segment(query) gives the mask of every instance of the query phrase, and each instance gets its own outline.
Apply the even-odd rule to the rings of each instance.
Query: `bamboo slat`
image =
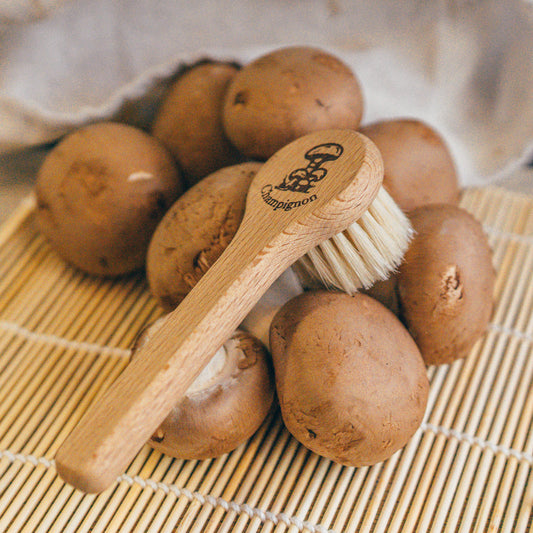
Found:
[[[100,495],[85,495],[64,484],[55,473],[53,457],[59,445],[87,409],[127,365],[131,346],[139,330],[163,313],[149,294],[142,274],[111,281],[92,278],[71,268],[53,251],[34,227],[32,199],[28,199],[0,228],[0,532],[130,532],[263,533],[386,532],[453,532],[529,532],[533,521],[533,281],[533,199],[496,188],[466,189],[461,204],[483,223],[493,250],[497,276],[494,313],[488,329],[466,360],[428,369],[431,386],[425,422],[405,447],[384,463],[360,469],[343,467],[309,452],[289,435],[277,414],[271,416],[251,439],[230,454],[208,461],[178,461],[145,446],[115,485]]]

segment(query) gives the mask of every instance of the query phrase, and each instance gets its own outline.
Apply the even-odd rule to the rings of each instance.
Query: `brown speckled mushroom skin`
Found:
[[[39,171],[36,182],[37,213],[36,218],[38,225],[53,246],[65,259],[84,271],[95,275],[112,276],[124,274],[143,267],[150,238],[160,220],[182,191],[181,177],[169,152],[155,139],[139,129],[119,123],[104,122],[84,127],[68,135],[50,151]]]
[[[392,272],[386,280],[379,280],[367,289],[361,289],[360,292],[368,295],[380,302],[398,317],[400,312],[399,308],[399,304],[397,292],[397,278],[396,273]]]
[[[448,203],[454,205],[458,204],[460,189],[453,159],[442,137],[429,125],[419,120],[406,118],[399,118],[376,122],[360,128],[359,131],[370,138],[376,145],[382,154],[385,172],[383,185],[399,206],[406,212],[420,206],[435,203]]]
[[[189,185],[195,184],[202,178],[219,169],[239,162],[243,158],[226,137],[222,124],[222,110],[224,97],[229,83],[238,71],[237,66],[228,63],[212,61],[195,65],[181,74],[168,90],[161,103],[152,126],[152,134],[157,138],[171,151],[184,173]]]
[[[293,140],[310,132],[329,128],[356,129],[359,125],[363,111],[363,98],[357,78],[351,70],[335,56],[314,47],[295,46],[278,49],[260,57],[243,67],[232,80],[226,94],[223,113],[223,125],[230,140],[242,153],[251,158],[262,160],[266,159],[279,149]]]
[[[279,311],[272,323],[270,340],[275,370],[277,392],[284,422],[296,439],[313,451],[344,465],[357,466],[371,465],[384,460],[404,445],[420,425],[425,411],[429,386],[425,366],[414,342],[398,319],[380,303],[368,296],[360,294],[351,297],[346,294],[322,291],[310,291],[291,300]]]
[[[490,246],[479,222],[465,210],[459,207],[441,204],[421,207],[411,212],[410,216],[416,235],[407,252],[398,274],[398,291],[403,319],[416,342],[427,364],[445,364],[467,356],[474,344],[485,331],[492,312],[495,277]]]
[[[225,385],[216,385],[209,394],[202,391],[185,397],[172,411],[149,443],[155,448],[172,456],[187,459],[206,459],[220,456],[233,450],[254,434],[261,425],[273,406],[275,388],[270,356],[264,346],[249,334],[240,331],[232,337],[237,341],[244,358],[239,364],[239,372],[234,374],[233,380]],[[203,417],[198,417],[199,410],[203,413]]]
[[[270,355],[262,343],[252,335],[238,329],[224,345],[227,352],[231,352],[219,374],[215,374],[212,384],[204,388],[189,390],[183,398],[177,399],[175,406],[149,441],[152,447],[168,455],[182,459],[207,459],[220,456],[233,450],[254,434],[272,409],[274,403],[275,389],[272,365]],[[148,336],[157,334],[158,321],[145,329],[136,341],[136,348],[144,343]]]
[[[168,211],[155,231],[148,250],[146,271],[150,290],[165,310],[169,311],[175,308],[222,253],[233,237],[241,222],[244,212],[247,191],[251,182],[262,164],[255,162],[248,162],[221,169],[203,179],[183,194]]]

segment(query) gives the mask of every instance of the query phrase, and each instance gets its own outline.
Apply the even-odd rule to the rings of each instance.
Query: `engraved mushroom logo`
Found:
[[[292,171],[289,175],[284,178],[282,183],[274,187],[279,190],[306,193],[313,187],[315,183],[322,180],[327,174],[327,169],[322,166],[325,162],[338,159],[343,152],[343,148],[340,144],[334,143],[325,143],[316,146],[307,151],[304,156],[310,163],[304,168],[299,168]]]

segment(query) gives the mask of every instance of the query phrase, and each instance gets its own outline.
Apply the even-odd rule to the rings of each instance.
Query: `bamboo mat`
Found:
[[[358,469],[342,467],[309,452],[288,435],[277,415],[272,416],[249,442],[224,457],[207,461],[177,461],[145,447],[114,486],[100,495],[85,495],[64,484],[55,473],[53,459],[56,449],[83,414],[127,364],[130,346],[140,328],[161,314],[140,276],[113,282],[92,279],[65,265],[34,229],[31,201],[25,202],[0,229],[0,531],[79,532],[177,531],[198,532],[397,532],[486,531],[527,532],[532,525],[533,485],[533,392],[533,199],[493,188],[466,190],[461,204],[483,223],[494,251],[494,261],[498,272],[495,310],[488,331],[466,360],[429,370],[431,386],[426,421],[404,449],[382,464]]]

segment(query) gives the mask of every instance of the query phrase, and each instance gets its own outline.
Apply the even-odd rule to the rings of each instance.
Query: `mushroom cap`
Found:
[[[182,189],[181,179],[171,155],[157,140],[137,128],[120,123],[104,122],[84,127],[68,135],[49,152],[39,171],[36,182],[37,211],[36,217],[39,227],[55,249],[68,261],[87,273],[108,276],[121,275],[143,267],[150,237],[169,206],[176,200]]]
[[[467,356],[475,343],[485,331],[492,313],[495,272],[492,262],[492,253],[486,236],[480,223],[463,208],[446,204],[434,204],[420,207],[410,212],[409,217],[416,233],[400,266],[398,276],[398,292],[402,317],[419,348],[427,364],[445,364]]]
[[[417,119],[399,118],[380,121],[362,127],[358,130],[371,139],[377,146],[382,156],[384,164],[384,178],[383,185],[398,205],[406,212],[420,206],[435,203],[458,204],[460,189],[454,162],[451,154],[441,135],[427,124]]]
[[[168,455],[183,459],[206,459],[219,456],[231,451],[253,435],[263,422],[272,407],[274,398],[274,381],[269,354],[264,346],[254,337],[248,333],[238,330],[232,336],[216,353],[182,398],[178,399],[173,409],[149,441],[150,446]],[[142,332],[136,343],[136,349],[157,333],[160,322],[156,322]]]
[[[276,315],[271,326],[270,344],[274,363],[277,391],[283,419],[288,429],[297,440],[316,453],[342,464],[353,466],[371,465],[386,459],[405,444],[420,425],[425,411],[429,386],[426,370],[418,348],[398,319],[380,303],[366,295],[358,294],[352,297],[345,294],[325,291],[309,291],[289,301]]]
[[[180,75],[167,91],[158,110],[152,126],[152,134],[167,146],[178,162],[190,186],[196,183],[202,178],[219,169],[239,162],[242,158],[226,137],[222,124],[222,110],[224,98],[228,85],[238,71],[238,66],[225,62],[211,61],[194,65]]]
[[[169,311],[175,308],[222,253],[233,237],[241,222],[244,212],[247,191],[253,178],[261,166],[261,163],[249,162],[221,169],[203,179],[187,191],[175,202],[161,221],[154,233],[148,249],[146,268],[150,290],[164,309]]]
[[[223,108],[223,125],[228,137],[241,153],[253,159],[265,160],[286,144],[301,136],[314,131],[332,128],[358,129],[363,111],[363,97],[357,78],[348,66],[335,56],[320,49],[306,46],[288,46],[266,54],[245,65],[235,76],[228,87]]]

